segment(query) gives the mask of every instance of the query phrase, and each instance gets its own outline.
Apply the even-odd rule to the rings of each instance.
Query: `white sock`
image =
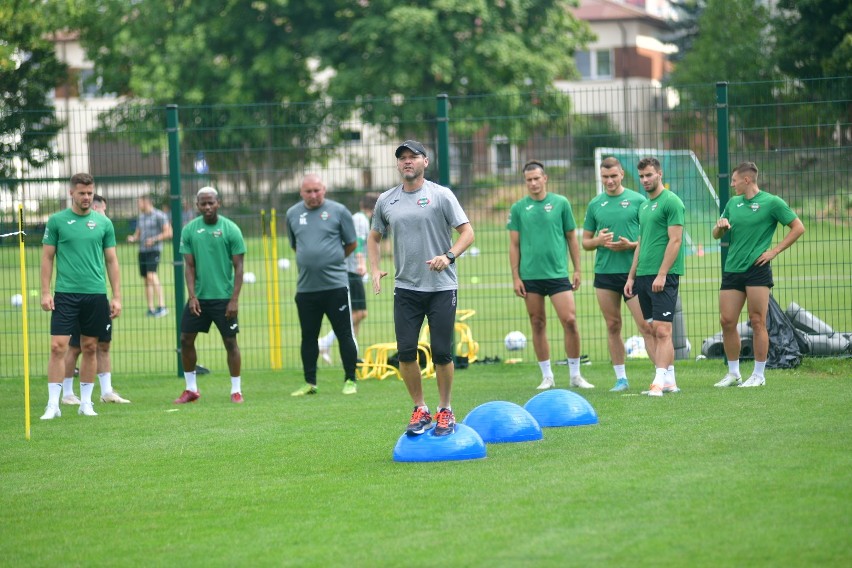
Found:
[[[675,371],[674,367],[675,366],[671,365],[667,368],[666,372],[667,370],[666,384],[668,384],[672,385],[676,384]]]
[[[48,406],[58,406],[60,397],[62,393],[63,387],[62,383],[48,383],[48,389],[49,393]]]
[[[101,396],[108,394],[113,392],[111,381],[111,375],[110,371],[105,373],[99,373],[98,376],[101,392]]]
[[[739,370],[740,362],[738,358],[737,360],[733,361],[728,361],[728,367],[729,373],[740,377],[740,368]]]
[[[766,365],[766,361],[761,362],[755,361],[754,367],[753,374],[757,375],[764,378],[765,369]]]
[[[575,377],[580,375],[580,358],[573,359],[568,357],[569,377]]]
[[[538,363],[541,370],[542,376],[544,378],[553,378],[553,374],[551,366],[551,360],[546,360],[544,361],[539,361]]]
[[[92,404],[92,395],[94,388],[94,383],[86,383],[80,382],[81,402],[84,404]]]
[[[656,372],[655,377],[653,381],[653,385],[656,385],[662,387],[665,385],[668,372],[666,368],[656,368]]]
[[[626,367],[623,363],[622,365],[613,365],[613,368],[615,373],[616,379],[626,378]]]
[[[69,377],[63,379],[62,386],[63,396],[74,396],[73,387],[73,376]]]
[[[239,376],[235,377],[231,377],[231,384],[232,382],[231,390],[231,394],[240,393],[241,391],[241,378],[242,377]]]
[[[329,350],[333,344],[336,336],[333,330],[327,334],[319,339],[319,346],[321,350]]]
[[[197,393],[198,389],[196,379],[196,371],[189,371],[184,373],[185,377],[186,385],[186,390]]]

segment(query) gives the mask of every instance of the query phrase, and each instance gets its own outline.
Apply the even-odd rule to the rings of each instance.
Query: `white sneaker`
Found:
[[[45,410],[45,413],[41,416],[41,420],[50,420],[57,417],[61,417],[61,412],[58,406],[48,405]]]
[[[106,403],[112,403],[127,404],[132,401],[122,398],[117,392],[113,391],[112,392],[105,394],[101,396],[100,401]]]
[[[752,374],[746,381],[739,385],[740,388],[745,387],[757,387],[765,385],[765,378],[766,377]]]
[[[682,391],[677,387],[678,386],[674,383],[668,383],[664,384],[663,389],[662,389],[664,393],[677,393]]]
[[[642,391],[640,394],[653,397],[663,397],[663,387],[652,383],[648,391]]]
[[[581,375],[578,375],[570,378],[570,386],[577,388],[590,389],[595,388],[593,384],[588,383]]]
[[[78,414],[88,416],[97,416],[97,413],[93,410],[93,405],[90,401],[89,403],[81,403],[78,409]]]
[[[321,346],[318,340],[320,355],[321,357],[326,364],[332,364],[332,359],[330,353],[330,348]]]
[[[742,380],[740,376],[732,373],[727,373],[719,382],[715,383],[714,387],[722,387],[739,386],[742,384]]]
[[[537,390],[544,390],[552,388],[556,385],[553,377],[543,377],[541,384],[537,388]]]
[[[61,399],[61,403],[67,405],[80,405],[81,401],[76,395],[72,393],[71,395],[66,396]]]

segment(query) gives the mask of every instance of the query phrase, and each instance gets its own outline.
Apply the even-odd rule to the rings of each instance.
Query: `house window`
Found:
[[[612,63],[613,59],[611,50],[605,49],[606,50],[584,51],[578,51],[575,55],[575,63],[582,78],[586,80],[603,79],[610,79],[613,77],[612,68]]]
[[[116,96],[112,93],[105,93],[103,90],[103,80],[101,76],[96,76],[93,69],[83,69],[79,71],[79,94],[80,98],[111,97]]]
[[[507,137],[503,136],[495,136],[492,140],[492,155],[494,167],[494,173],[504,173],[513,171],[514,155],[513,148]]]

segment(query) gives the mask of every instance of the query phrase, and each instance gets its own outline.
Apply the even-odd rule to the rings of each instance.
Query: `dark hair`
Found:
[[[366,193],[361,197],[360,202],[360,208],[368,210],[374,210],[378,197],[377,193]]]
[[[80,185],[89,186],[94,185],[94,179],[92,175],[87,173],[76,173],[70,178],[70,182],[72,186]]]
[[[756,182],[759,174],[759,171],[756,165],[752,162],[741,162],[733,171],[733,173],[743,174],[748,175],[750,172],[752,179],[752,181]]]
[[[613,156],[609,156],[604,159],[600,164],[600,168],[610,168],[617,167],[623,169],[621,164],[619,160]]]
[[[538,169],[545,173],[545,169],[544,165],[540,162],[535,160],[531,160],[526,162],[524,166],[522,171],[525,173],[532,170]]]
[[[107,202],[105,198],[101,195],[99,194],[95,194],[93,198],[93,201],[98,203],[102,203],[106,204]]]
[[[643,157],[639,162],[636,169],[641,170],[651,166],[657,171],[661,171],[661,165],[658,159],[654,157]]]

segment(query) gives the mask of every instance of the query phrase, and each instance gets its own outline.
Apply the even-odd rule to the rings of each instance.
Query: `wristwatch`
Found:
[[[451,251],[446,251],[445,255],[448,259],[450,264],[454,264],[456,259],[456,255]]]

